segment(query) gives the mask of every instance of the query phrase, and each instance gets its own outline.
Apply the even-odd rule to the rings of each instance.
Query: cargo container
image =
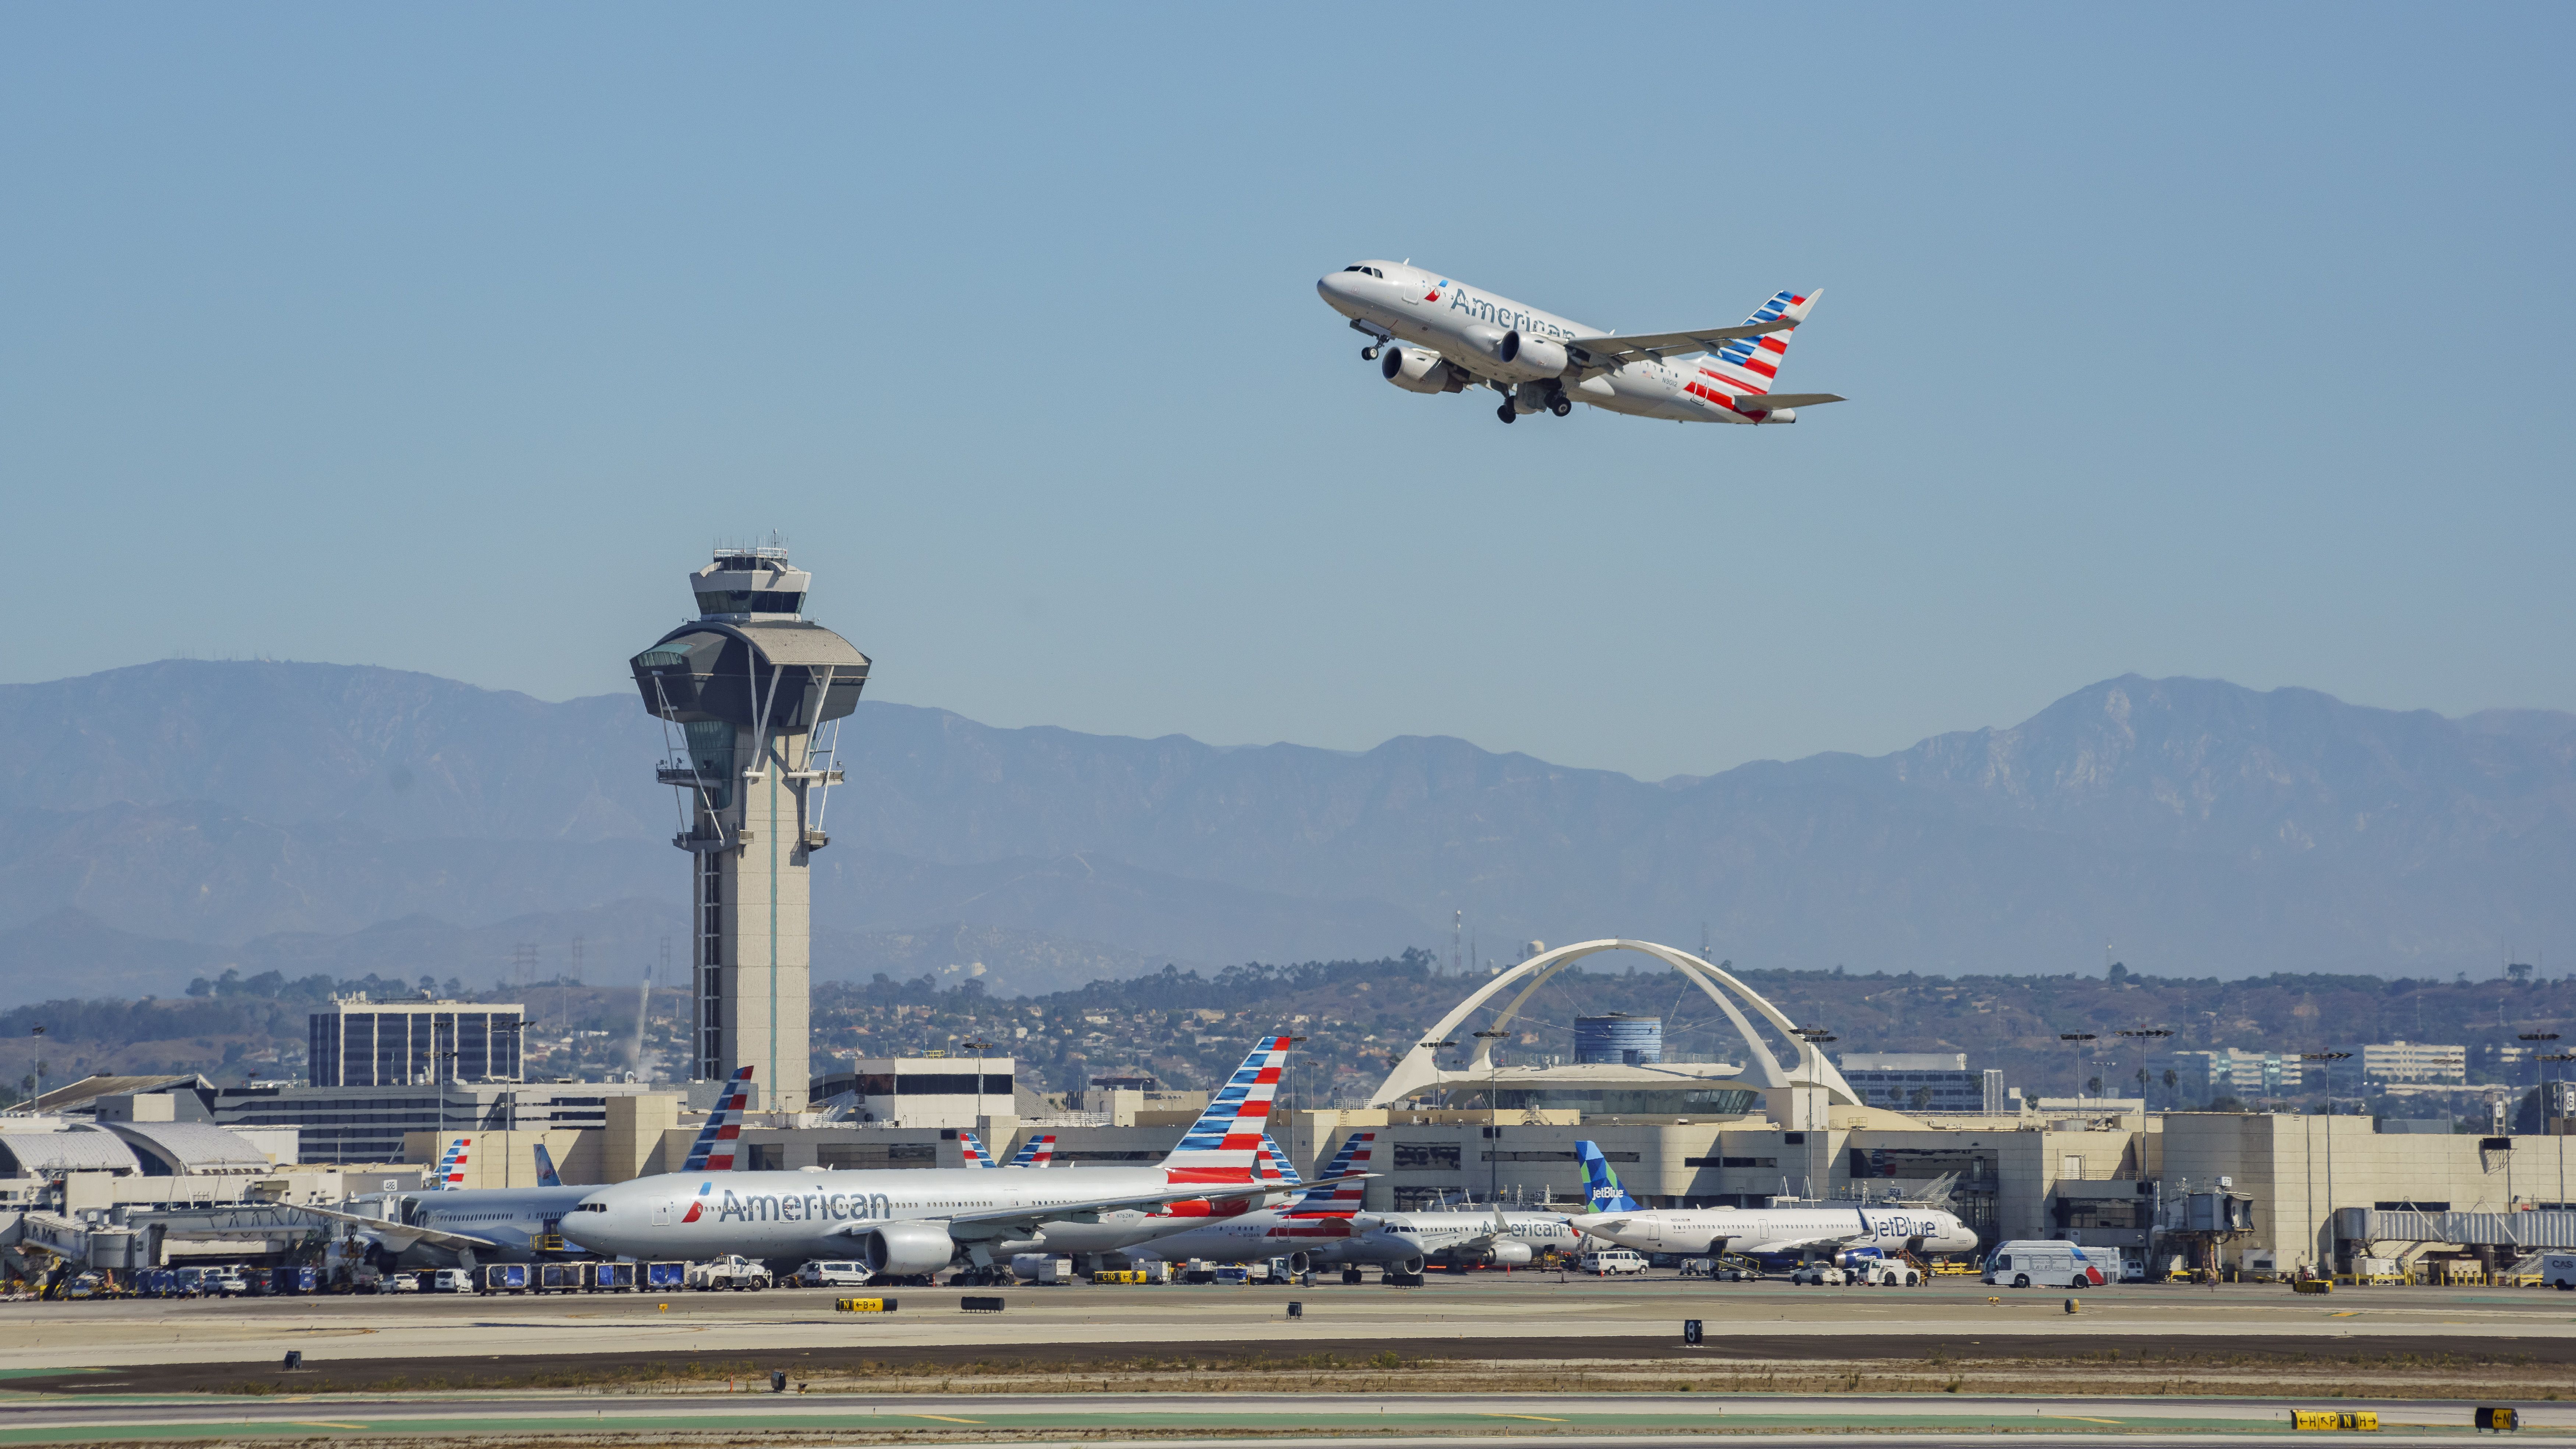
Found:
[[[660,1261],[641,1264],[644,1290],[656,1292],[679,1291],[686,1287],[689,1264],[683,1261]]]
[[[481,1280],[482,1292],[526,1293],[531,1286],[530,1265],[517,1263],[488,1265],[484,1268]]]
[[[580,1265],[585,1290],[603,1292],[635,1292],[638,1280],[638,1265],[631,1262],[611,1261],[607,1262],[587,1262]]]
[[[535,1291],[542,1293],[565,1293],[582,1291],[585,1286],[582,1264],[568,1262],[549,1262],[536,1265]]]

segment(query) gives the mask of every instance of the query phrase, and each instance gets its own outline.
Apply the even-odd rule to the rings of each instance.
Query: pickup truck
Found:
[[[687,1277],[687,1288],[699,1290],[761,1290],[771,1286],[772,1276],[765,1264],[736,1255],[726,1256],[691,1265]]]

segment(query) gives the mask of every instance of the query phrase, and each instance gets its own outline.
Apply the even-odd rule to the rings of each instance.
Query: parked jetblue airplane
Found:
[[[1857,1205],[1846,1207],[1644,1209],[1627,1194],[1596,1144],[1587,1140],[1578,1143],[1591,1210],[1570,1220],[1582,1233],[1643,1252],[1718,1255],[1731,1252],[1760,1259],[1802,1258],[1865,1246],[1945,1254],[1973,1253],[1979,1240],[1954,1214],[1938,1209]]]
[[[1792,330],[1807,319],[1820,292],[1775,294],[1742,325],[1622,337],[1535,309],[1403,263],[1372,260],[1348,266],[1316,283],[1323,299],[1373,342],[1361,351],[1390,383],[1416,393],[1457,392],[1472,384],[1489,387],[1504,397],[1496,413],[1504,423],[1543,409],[1564,418],[1578,401],[1618,413],[1673,420],[1741,424],[1794,423],[1798,408],[1845,400],[1831,393],[1785,394],[1772,390]]]

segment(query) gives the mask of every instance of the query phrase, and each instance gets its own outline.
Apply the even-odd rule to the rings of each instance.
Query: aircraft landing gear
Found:
[[[1560,397],[1549,405],[1549,411],[1555,416],[1561,418],[1569,416],[1572,409],[1571,401]]]
[[[1381,349],[1380,345],[1371,345],[1361,349],[1360,354],[1364,361],[1374,362],[1379,358]]]
[[[1516,412],[1514,403],[1507,398],[1497,409],[1497,415],[1501,421],[1507,424],[1513,423],[1516,419]]]

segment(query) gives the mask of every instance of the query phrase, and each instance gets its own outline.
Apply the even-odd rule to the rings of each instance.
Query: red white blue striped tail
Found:
[[[472,1141],[471,1137],[461,1137],[451,1141],[443,1153],[427,1190],[432,1191],[462,1189]]]
[[[1362,1207],[1365,1184],[1362,1180],[1318,1185],[1310,1190],[1289,1210],[1303,1214],[1326,1212],[1358,1212]],[[1350,1133],[1320,1176],[1332,1178],[1369,1170],[1375,1131],[1363,1130]]]
[[[1820,290],[1803,295],[1782,290],[1747,319],[1748,326],[1777,321],[1789,324],[1780,331],[1731,340],[1699,362],[1699,373],[1716,391],[1733,395],[1762,394],[1772,391],[1792,333],[1787,329],[1804,321],[1820,294]]]
[[[1284,1036],[1263,1037],[1164,1161],[1167,1180],[1176,1183],[1207,1182],[1250,1183],[1266,1127],[1267,1118],[1293,1038]]]
[[[1009,1165],[1016,1168],[1043,1168],[1050,1164],[1057,1140],[1053,1134],[1046,1134],[1034,1138],[1022,1146]]]
[[[1271,1135],[1265,1133],[1262,1138],[1260,1154],[1261,1181],[1275,1182],[1283,1187],[1294,1188],[1302,1185],[1303,1180],[1286,1153],[1279,1146]]]
[[[967,1129],[958,1129],[955,1136],[960,1143],[964,1166],[998,1169],[1000,1165],[990,1155],[973,1132]]]
[[[754,1068],[745,1064],[732,1076],[680,1170],[687,1172],[733,1170],[735,1163],[736,1145],[747,1104],[749,1084]]]

